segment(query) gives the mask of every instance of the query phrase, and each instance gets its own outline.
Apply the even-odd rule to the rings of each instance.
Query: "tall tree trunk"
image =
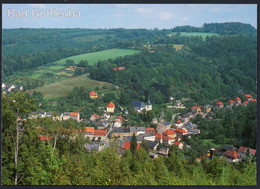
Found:
[[[54,139],[54,145],[52,151],[52,156],[54,151],[54,150],[56,147],[57,136],[55,136]]]
[[[19,149],[19,124],[18,119],[17,117],[16,124],[16,137],[15,152],[15,160],[14,158],[15,164],[15,169],[16,167],[15,172],[15,185],[19,184],[18,183],[18,155],[19,151],[18,153]]]

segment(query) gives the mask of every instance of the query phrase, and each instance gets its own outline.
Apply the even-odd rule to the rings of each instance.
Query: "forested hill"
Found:
[[[200,104],[213,103],[219,100],[227,101],[237,95],[241,91],[248,93],[256,94],[256,41],[248,36],[220,36],[218,37],[211,37],[204,41],[195,37],[180,50],[176,51],[171,45],[159,46],[154,46],[154,52],[145,52],[131,56],[121,58],[108,62],[100,62],[97,66],[92,69],[91,74],[92,78],[113,83],[121,87],[121,92],[120,103],[124,104],[128,104],[131,99],[135,98],[143,100],[150,99],[152,103],[160,104],[164,102],[168,102],[170,96],[174,96],[176,99],[189,98],[193,104],[196,103]],[[124,66],[125,70],[114,72],[113,68],[119,66]]]
[[[225,23],[213,23],[205,24],[201,27],[183,26],[178,26],[172,29],[174,30],[171,31],[176,32],[202,32],[217,33],[223,35],[234,35],[238,34],[249,35],[256,35],[257,31],[254,27],[249,24],[246,24],[238,22],[229,22]]]

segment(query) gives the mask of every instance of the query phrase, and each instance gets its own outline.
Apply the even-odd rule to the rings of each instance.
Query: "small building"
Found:
[[[29,114],[29,119],[34,119],[38,117],[38,113],[37,112],[33,112]]]
[[[224,107],[224,104],[220,101],[219,100],[216,104],[216,107],[221,109],[222,108]]]
[[[230,103],[231,106],[233,106],[235,102],[236,101],[230,100],[227,102]]]
[[[246,101],[242,104],[245,106],[246,106],[250,103],[247,101]]]
[[[163,143],[163,135],[158,133],[155,135],[155,141],[159,143]]]
[[[85,127],[84,130],[83,134],[84,133],[86,135],[94,135],[94,127]]]
[[[46,114],[46,112],[39,112],[38,115],[39,118],[45,118]]]
[[[151,141],[155,141],[155,134],[151,133],[145,133],[140,135],[142,136],[144,140]],[[138,136],[139,136],[139,135],[138,134]]]
[[[152,110],[152,105],[150,101],[148,99],[147,103],[141,102],[142,101],[133,100],[131,104],[135,110],[136,111],[140,113],[144,111],[143,110],[149,111]]]
[[[99,116],[98,115],[94,113],[90,118],[90,121],[95,121]]]
[[[236,151],[232,151],[228,150],[222,154],[226,157],[226,159],[227,161],[233,163],[234,162],[238,162],[239,160],[239,156]]]
[[[159,143],[154,141],[144,140],[144,141],[147,145],[149,148],[149,150],[153,151],[157,151],[157,146],[158,148]]]
[[[111,101],[107,106],[107,112],[114,113],[115,107],[114,103]]]
[[[98,96],[96,92],[95,91],[91,91],[90,93],[89,91],[89,95],[91,99],[95,99],[99,97]]]
[[[88,152],[95,151],[100,151],[100,145],[99,144],[91,143],[87,143],[85,144],[85,148]]]
[[[183,149],[183,143],[179,142],[180,141],[175,141],[174,143],[179,149]]]
[[[52,117],[54,119],[52,120],[62,121],[63,117],[63,113],[54,113]]]
[[[192,113],[199,114],[197,113],[201,113],[201,108],[198,106],[194,106],[191,108],[192,112]]]
[[[155,129],[153,128],[145,128],[145,133],[153,133],[155,136]]]
[[[159,151],[156,152],[159,154],[163,155],[164,156],[168,156],[169,152],[169,147],[162,147],[162,149],[161,147]]]
[[[130,144],[131,146],[130,141],[125,141],[122,147],[122,151],[123,150],[129,149],[130,151]],[[135,149],[139,150],[141,148],[140,144],[137,144],[137,148]]]
[[[116,69],[120,70],[124,70],[126,68],[124,67],[119,67]]]
[[[252,101],[253,97],[249,94],[245,94],[244,96],[246,97],[248,101]]]
[[[53,113],[49,112],[46,112],[46,117],[50,117],[49,118],[53,116]]]
[[[76,120],[78,122],[80,122],[80,116],[79,112],[70,112],[70,118]]]
[[[204,111],[204,112],[209,113],[211,111],[212,107],[210,104],[208,104],[203,107]]]
[[[117,128],[120,128],[122,124],[121,124],[120,120],[116,120],[118,121],[115,121],[113,126]]]
[[[241,146],[238,150],[238,154],[241,159],[245,159],[248,152],[248,148],[246,147]]]
[[[158,119],[157,118],[153,118],[152,121],[153,124],[158,124]]]
[[[63,115],[63,121],[70,119],[70,112],[64,112]]]
[[[144,134],[145,132],[145,127],[137,127],[137,135]]]
[[[5,89],[6,87],[6,86],[3,82],[2,84],[2,89]]]
[[[158,158],[158,154],[150,152],[149,155],[149,156],[151,159],[155,159]]]
[[[238,97],[237,97],[233,100],[237,103],[241,103],[241,99]]]
[[[174,104],[174,108],[181,109],[185,108],[186,107],[182,104],[180,100],[176,100]]]
[[[17,85],[16,89],[17,88],[20,92],[21,91],[23,90],[23,86],[21,85]]]

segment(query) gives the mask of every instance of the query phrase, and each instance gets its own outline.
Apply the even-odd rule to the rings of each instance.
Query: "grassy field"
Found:
[[[184,45],[182,44],[173,44],[173,47],[177,50],[175,51],[181,50]]]
[[[110,49],[108,50],[100,51],[96,52],[83,54],[74,56],[71,56],[60,60],[56,62],[59,65],[64,65],[66,62],[66,60],[72,60],[77,64],[82,60],[87,60],[90,66],[91,65],[92,65],[100,60],[103,61],[101,60],[113,59],[120,56],[131,55],[139,52],[141,52],[137,50],[123,49]]]
[[[32,95],[33,91],[40,92],[43,94],[44,98],[54,98],[59,97],[66,96],[76,87],[84,87],[89,88],[93,91],[96,87],[103,88],[103,86],[106,86],[108,89],[113,86],[109,83],[92,80],[87,77],[89,75],[87,74],[83,74],[83,75],[76,77],[69,78],[53,83],[45,85],[41,87],[38,87],[27,92]]]
[[[217,36],[220,34],[214,33],[208,33],[194,32],[181,32],[181,36],[202,36],[203,40],[205,40],[207,36],[209,37],[213,36]],[[168,34],[169,36],[173,36],[178,32],[173,32],[172,34]]]

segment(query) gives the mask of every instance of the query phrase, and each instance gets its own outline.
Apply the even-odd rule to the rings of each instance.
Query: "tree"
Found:
[[[132,154],[136,154],[135,153],[137,149],[137,140],[134,132],[131,140],[130,143],[130,150]]]

